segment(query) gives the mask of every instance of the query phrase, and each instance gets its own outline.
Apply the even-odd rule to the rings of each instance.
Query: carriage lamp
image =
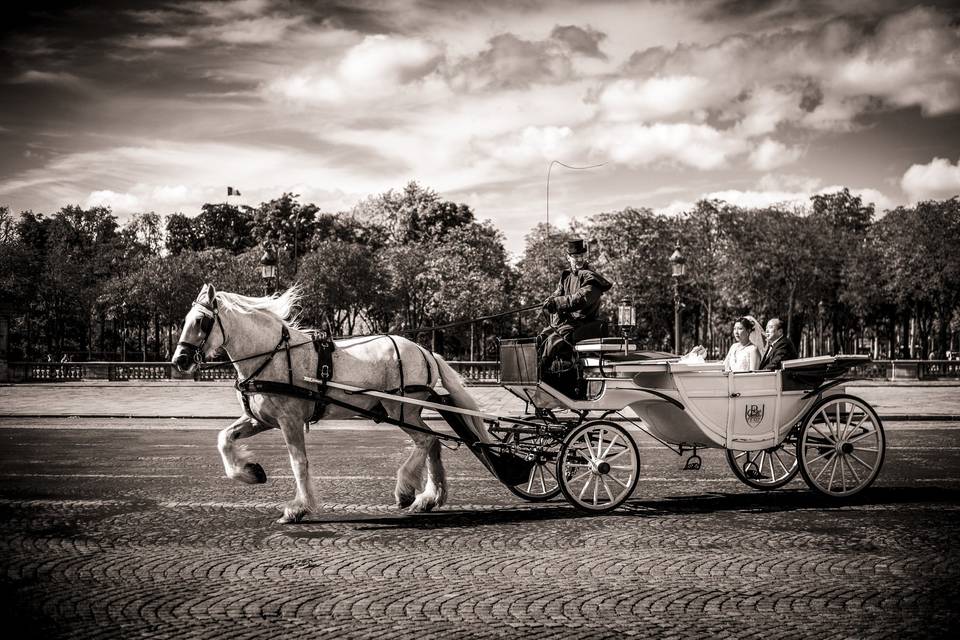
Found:
[[[635,307],[631,301],[627,299],[620,299],[618,306],[618,324],[622,330],[628,329],[634,327],[636,324],[636,311]]]
[[[275,278],[277,269],[277,259],[269,246],[267,246],[263,255],[260,260],[260,268],[262,279],[269,280]]]
[[[686,260],[680,252],[680,242],[678,238],[674,251],[669,258],[672,269],[672,275],[674,282],[674,350],[678,355],[682,354],[681,339],[681,328],[680,315],[681,305],[679,289],[679,281],[685,274],[685,264]]]

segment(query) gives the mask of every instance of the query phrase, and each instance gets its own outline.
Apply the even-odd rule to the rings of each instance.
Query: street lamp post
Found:
[[[618,324],[621,335],[624,340],[624,349],[626,352],[629,341],[628,338],[636,325],[636,309],[631,299],[623,298],[619,301],[618,308]]]
[[[680,316],[681,304],[679,289],[680,280],[685,274],[685,260],[680,251],[680,241],[677,240],[675,248],[669,259],[672,269],[672,275],[674,282],[674,350],[678,355],[682,355],[681,340],[681,320]]]
[[[277,274],[277,260],[269,245],[267,245],[263,254],[260,260],[260,273],[264,283],[264,295],[269,295],[272,283]]]

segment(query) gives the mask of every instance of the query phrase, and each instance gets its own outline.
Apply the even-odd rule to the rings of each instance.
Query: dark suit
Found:
[[[765,350],[759,366],[760,370],[769,370],[774,371],[782,368],[782,361],[795,359],[798,357],[796,348],[788,337],[784,335],[780,337]]]
[[[555,359],[566,352],[572,352],[575,341],[602,336],[603,325],[599,318],[600,302],[602,294],[611,288],[612,284],[588,265],[575,272],[564,270],[552,298],[556,305],[556,313],[552,316],[553,326],[545,328],[537,338],[541,349],[541,366],[545,371]]]

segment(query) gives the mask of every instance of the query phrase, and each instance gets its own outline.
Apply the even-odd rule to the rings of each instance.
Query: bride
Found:
[[[765,347],[763,336],[758,322],[751,316],[743,316],[735,322],[733,331],[736,342],[731,346],[725,359],[723,365],[725,371],[750,371],[759,369],[762,353]]]

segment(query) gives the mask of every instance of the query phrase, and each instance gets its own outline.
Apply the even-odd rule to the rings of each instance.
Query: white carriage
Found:
[[[501,346],[501,385],[533,406],[535,415],[544,424],[541,430],[494,425],[490,429],[534,461],[525,483],[509,486],[514,493],[529,500],[546,500],[561,492],[576,507],[590,512],[612,511],[631,495],[638,479],[639,451],[623,424],[633,424],[680,455],[691,453],[687,468],[699,468],[698,448],[723,448],[734,475],[749,486],[763,491],[788,484],[798,472],[813,490],[830,497],[850,497],[867,488],[877,477],[884,459],[885,439],[880,419],[868,403],[845,392],[843,375],[852,367],[870,362],[868,356],[826,356],[786,361],[780,371],[724,372],[721,363],[686,364],[670,354],[634,351],[621,339],[599,339],[577,343],[579,380],[572,398],[543,381],[537,369],[536,344],[530,340],[504,340]],[[563,420],[554,415],[557,409],[569,410],[575,418]],[[601,414],[597,420],[586,419],[593,412]]]

